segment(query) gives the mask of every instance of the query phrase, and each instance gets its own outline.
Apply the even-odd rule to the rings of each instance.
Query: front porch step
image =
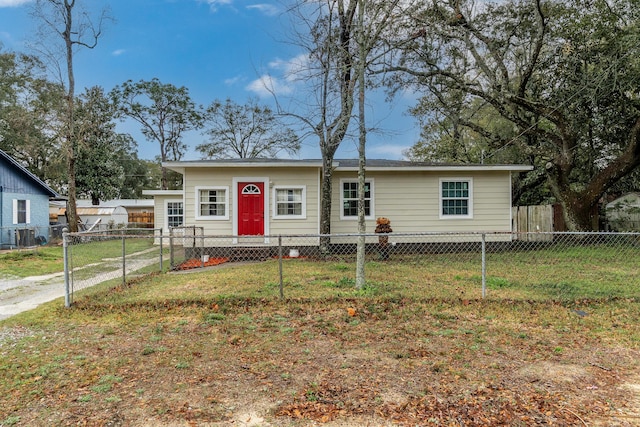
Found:
[[[242,247],[236,247],[232,248],[230,259],[232,261],[262,261],[267,259],[271,257],[271,247]]]

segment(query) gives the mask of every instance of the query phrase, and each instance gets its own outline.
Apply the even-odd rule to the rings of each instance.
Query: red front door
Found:
[[[260,182],[240,182],[238,186],[238,235],[264,235],[264,183]]]

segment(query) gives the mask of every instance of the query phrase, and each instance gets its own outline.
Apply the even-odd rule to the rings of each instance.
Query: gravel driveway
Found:
[[[64,296],[64,273],[56,273],[51,275],[30,277],[19,279],[0,279],[0,321],[16,314],[35,308],[41,304]]]
[[[64,272],[60,272],[48,275],[23,278],[0,278],[0,321],[19,313],[33,309],[44,303],[65,296]],[[82,267],[84,269],[103,264],[113,265],[113,270],[99,273],[87,280],[75,280],[74,289],[83,289],[115,278],[122,277],[122,269],[120,261],[105,260],[101,263]],[[158,262],[154,249],[130,255],[136,259],[126,261],[127,274]],[[64,300],[59,303],[64,306]],[[144,257],[147,253],[150,257]]]

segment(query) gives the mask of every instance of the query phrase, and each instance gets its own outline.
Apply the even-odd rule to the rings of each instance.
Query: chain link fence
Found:
[[[63,233],[65,284],[65,306],[70,306],[73,302],[74,293],[88,288],[101,289],[125,284],[130,280],[141,275],[162,271],[164,263],[168,265],[163,256],[163,245],[161,230],[146,229],[116,229],[97,232]]]
[[[13,249],[36,248],[47,244],[51,242],[62,238],[62,230],[63,226],[38,226],[36,227],[22,224],[0,227],[0,249]]]
[[[280,284],[280,296],[284,295],[285,284],[301,280],[296,263],[331,263],[343,265],[355,264],[358,238],[364,239],[367,279],[383,266],[402,266],[408,268],[402,280],[426,282],[426,294],[438,288],[438,283],[459,284],[461,297],[470,289],[483,299],[489,291],[501,298],[510,298],[516,288],[520,296],[529,289],[532,295],[546,294],[555,298],[577,298],[583,295],[603,297],[640,297],[640,233],[460,233],[301,235],[255,236],[207,236],[201,227],[177,227],[171,229],[168,236],[163,236],[160,230],[141,230],[134,234],[129,229],[106,233],[68,235],[69,254],[72,290],[83,289],[108,278],[114,284],[124,283],[133,271],[143,272],[160,271],[163,262],[169,270],[190,270],[227,264],[253,262],[274,262],[279,264],[278,275],[271,280]]]
[[[426,275],[465,286],[476,285],[483,298],[489,290],[499,291],[501,297],[508,298],[513,288],[529,288],[532,295],[540,292],[560,298],[579,297],[581,293],[603,297],[640,296],[640,280],[640,233],[457,233],[385,234],[299,235],[263,236],[207,236],[197,227],[173,229],[170,235],[171,269],[183,270],[236,262],[277,260],[281,263],[279,280],[281,289],[284,281],[298,279],[287,275],[288,264],[282,265],[282,260],[303,260],[315,262],[355,263],[358,237],[364,238],[366,267],[370,272],[380,267],[381,263],[415,266],[415,276],[409,280],[419,279],[418,275]],[[629,285],[635,290],[633,295],[629,295]]]

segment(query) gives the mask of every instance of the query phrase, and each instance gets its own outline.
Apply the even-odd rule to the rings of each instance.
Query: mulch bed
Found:
[[[203,263],[201,259],[196,258],[192,258],[185,261],[179,265],[176,269],[179,270],[185,270],[197,268],[213,266],[225,263],[229,261],[229,258],[209,258],[209,260]]]

